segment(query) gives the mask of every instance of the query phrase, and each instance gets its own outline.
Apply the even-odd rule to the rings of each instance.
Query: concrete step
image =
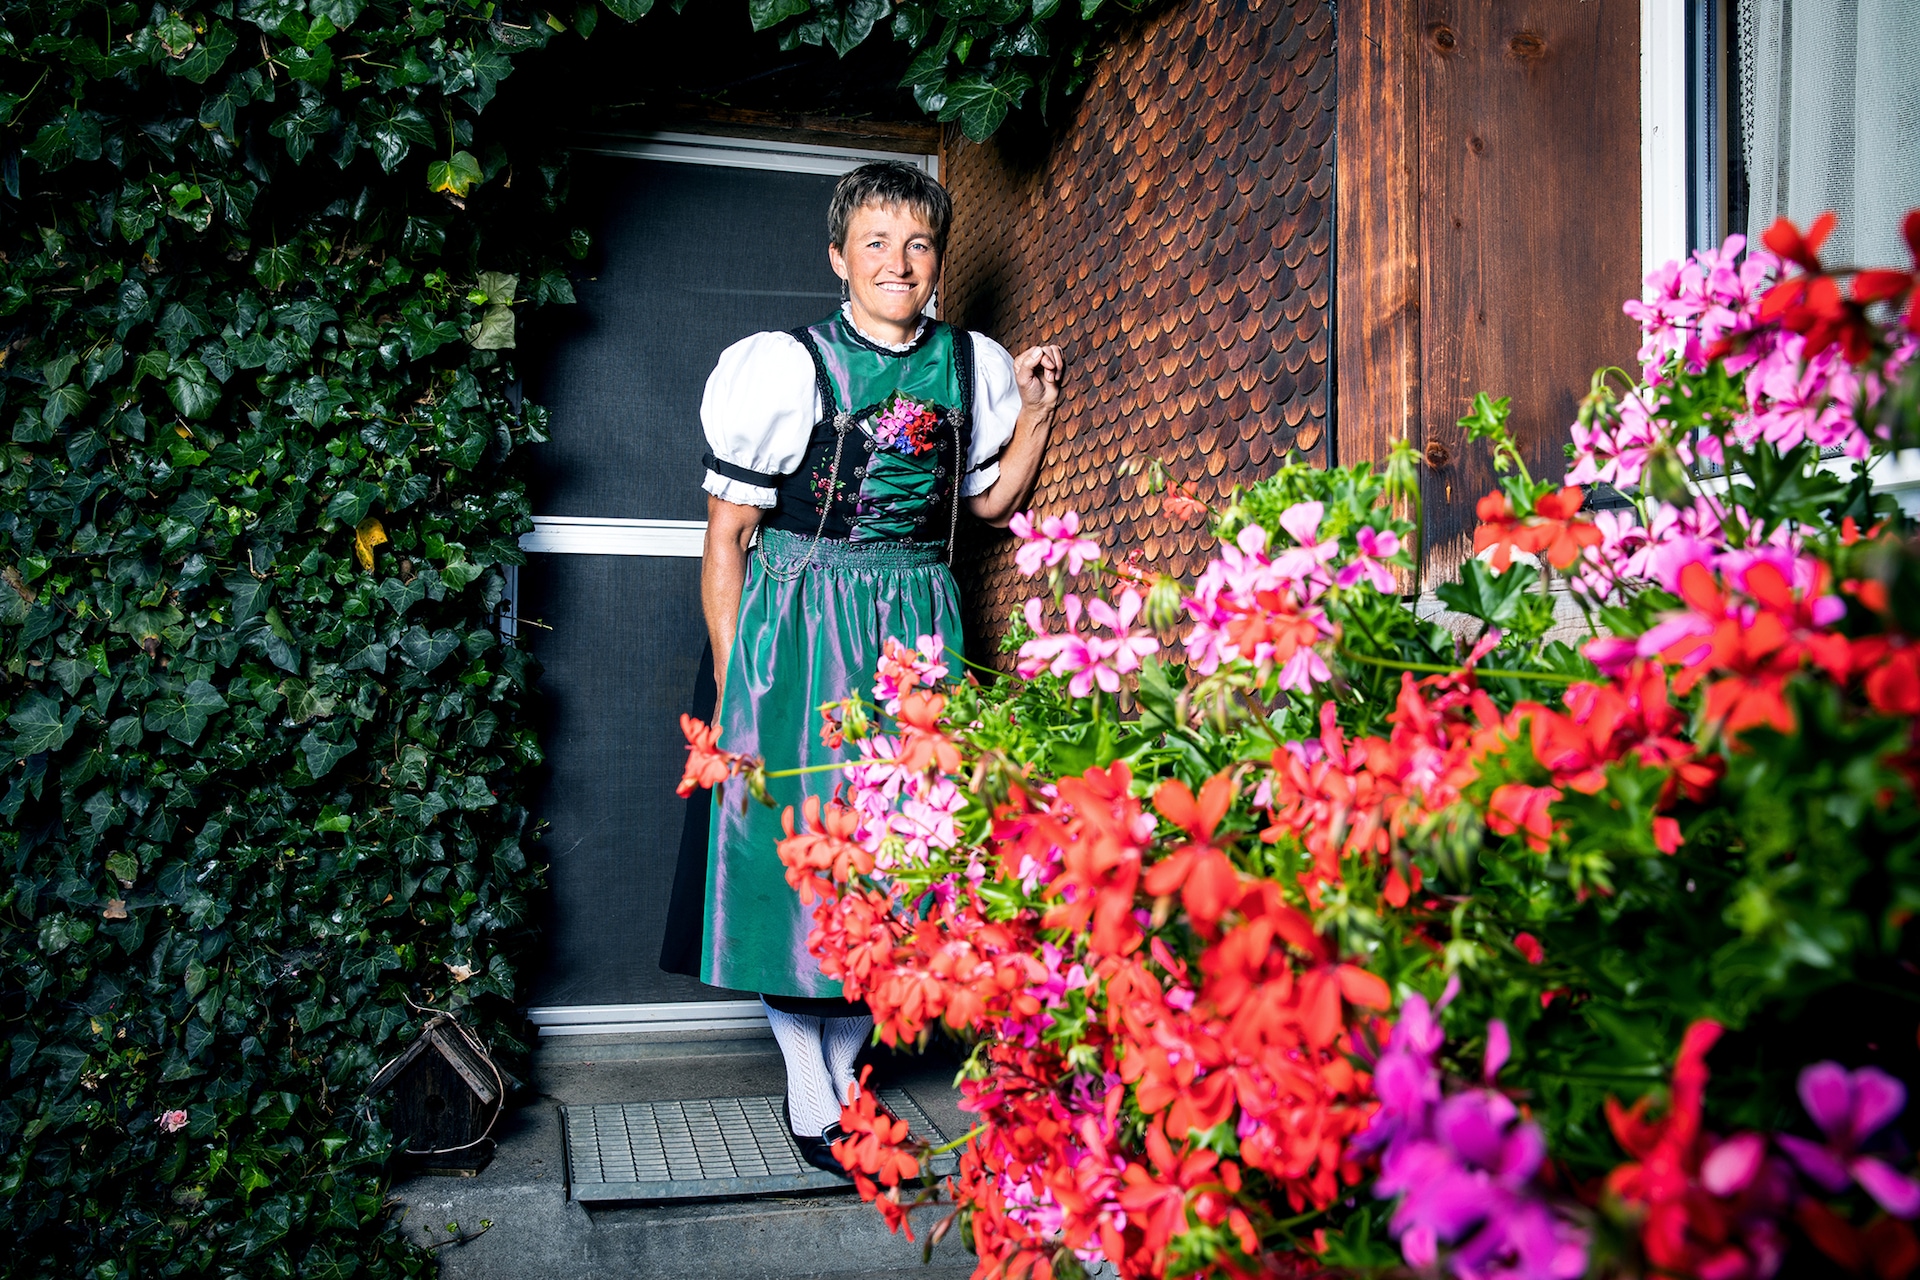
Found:
[[[764,1095],[784,1090],[784,1069],[772,1039],[712,1038],[688,1033],[675,1038],[562,1037],[544,1043],[534,1057],[532,1101],[503,1116],[495,1134],[499,1147],[490,1165],[474,1178],[418,1175],[396,1186],[408,1235],[440,1254],[442,1280],[627,1280],[725,1276],[748,1280],[855,1280],[890,1277],[954,1280],[971,1274],[973,1259],[954,1236],[942,1242],[924,1266],[919,1245],[889,1233],[878,1213],[848,1190],[806,1197],[587,1208],[567,1198],[559,1110],[560,1105]],[[878,1055],[875,1082],[902,1088],[952,1137],[965,1132],[968,1118],[958,1110],[952,1057]],[[930,1229],[936,1217],[923,1213],[916,1230]]]

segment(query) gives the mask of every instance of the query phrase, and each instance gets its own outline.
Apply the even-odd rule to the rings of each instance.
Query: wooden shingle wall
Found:
[[[1330,459],[1335,95],[1334,17],[1327,0],[1185,0],[1162,9],[1105,53],[1071,121],[1052,139],[973,144],[954,139],[945,150],[943,177],[957,205],[939,304],[943,317],[996,338],[1012,350],[1058,342],[1069,364],[1064,403],[1032,503],[1038,513],[1079,510],[1085,531],[1121,557],[1136,549],[1145,568],[1191,578],[1210,549],[1203,521],[1173,521],[1122,465],[1161,459],[1206,500],[1274,472],[1291,449],[1319,463]],[[1009,616],[1034,590],[1013,572],[1011,540],[975,525],[959,573],[975,652],[990,652]]]

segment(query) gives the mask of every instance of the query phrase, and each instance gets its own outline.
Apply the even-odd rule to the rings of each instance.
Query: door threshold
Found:
[[[612,1005],[557,1006],[530,1008],[526,1015],[541,1037],[584,1035],[614,1035],[637,1036],[691,1032],[731,1032],[747,1036],[772,1035],[763,1005],[757,1000],[729,1001],[699,1001]]]

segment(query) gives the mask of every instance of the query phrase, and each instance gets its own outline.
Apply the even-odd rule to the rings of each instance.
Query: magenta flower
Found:
[[[1017,513],[1009,523],[1009,530],[1023,542],[1015,554],[1016,566],[1022,575],[1031,577],[1064,561],[1070,574],[1079,574],[1086,564],[1099,559],[1101,554],[1099,544],[1093,540],[1079,537],[1080,518],[1077,511],[1070,510],[1060,516],[1047,516],[1036,521],[1030,512]]]
[[[1380,1107],[1367,1129],[1351,1146],[1355,1155],[1384,1148],[1375,1194],[1400,1198],[1389,1224],[1408,1264],[1425,1271],[1441,1263],[1459,1280],[1568,1280],[1586,1273],[1587,1234],[1554,1210],[1534,1181],[1547,1152],[1539,1126],[1521,1119],[1513,1102],[1490,1086],[1511,1052],[1511,1041],[1503,1022],[1490,1022],[1483,1077],[1490,1087],[1445,1094],[1435,1058],[1444,1039],[1425,998],[1415,995],[1407,998],[1389,1043],[1373,1070]]]
[[[1377,531],[1370,527],[1361,527],[1356,536],[1360,554],[1342,568],[1336,576],[1336,584],[1343,588],[1350,587],[1363,578],[1382,594],[1393,594],[1397,586],[1393,572],[1383,561],[1397,554],[1401,548],[1399,537],[1393,531]]]
[[[1904,1084],[1877,1068],[1865,1067],[1851,1073],[1831,1060],[1807,1066],[1799,1076],[1798,1094],[1808,1113],[1825,1135],[1824,1144],[1782,1133],[1775,1140],[1806,1176],[1832,1193],[1842,1191],[1856,1182],[1890,1215],[1908,1220],[1920,1215],[1920,1184],[1877,1157],[1860,1152],[1902,1112],[1906,1098]]]

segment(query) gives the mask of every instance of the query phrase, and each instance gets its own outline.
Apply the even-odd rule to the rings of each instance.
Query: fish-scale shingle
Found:
[[[985,328],[1012,349],[1053,340],[1067,348],[1068,390],[1032,506],[1043,512],[1078,507],[1085,528],[1120,559],[1135,551],[1152,571],[1192,577],[1210,545],[1201,527],[1166,515],[1161,498],[1143,493],[1141,468],[1154,459],[1208,501],[1272,472],[1292,450],[1324,461],[1328,414],[1335,57],[1329,7],[1318,0],[1246,0],[1234,5],[1182,0],[1139,27],[1100,61],[1070,123],[1042,160],[1008,163],[994,144],[950,143],[943,175],[957,204],[941,304],[948,319]],[[975,527],[960,567],[976,647],[990,653],[1031,585],[1015,575],[1007,537]]]

